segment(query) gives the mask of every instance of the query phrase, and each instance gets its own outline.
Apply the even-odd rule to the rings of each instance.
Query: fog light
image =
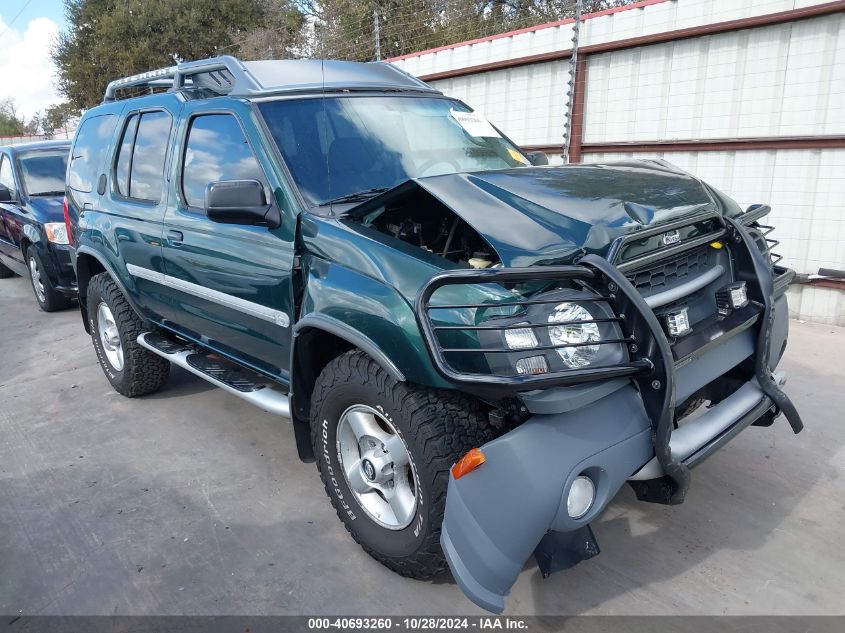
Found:
[[[538,346],[538,342],[536,336],[531,328],[517,328],[513,329],[508,329],[504,330],[506,343],[510,349],[530,349]]]
[[[731,304],[734,309],[745,307],[748,303],[747,291],[745,282],[740,282],[729,287],[729,292]]]
[[[570,488],[567,500],[567,510],[570,517],[574,519],[580,518],[586,514],[592,506],[595,496],[595,486],[592,480],[588,476],[581,475],[574,480]]]
[[[519,375],[532,375],[548,373],[549,369],[545,356],[532,356],[517,360],[515,365]]]
[[[688,309],[684,307],[677,310],[669,312],[665,315],[665,319],[667,330],[670,336],[677,337],[687,334],[691,329],[688,316]]]
[[[745,282],[738,282],[729,285],[719,290],[716,294],[717,309],[720,315],[724,316],[730,313],[732,309],[737,309],[742,308],[748,305],[747,289]]]

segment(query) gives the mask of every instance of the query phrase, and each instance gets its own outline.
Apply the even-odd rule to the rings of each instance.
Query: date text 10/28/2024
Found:
[[[347,630],[419,630],[527,630],[528,626],[525,619],[505,617],[478,617],[474,618],[458,617],[356,617],[320,618],[308,618],[308,630],[328,630],[332,629]]]

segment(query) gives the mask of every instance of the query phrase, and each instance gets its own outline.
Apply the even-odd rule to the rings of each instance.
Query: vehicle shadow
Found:
[[[144,396],[144,399],[157,400],[164,400],[174,398],[179,398],[211,391],[218,388],[208,382],[175,364],[171,364],[170,374],[167,381],[160,390],[150,395]]]

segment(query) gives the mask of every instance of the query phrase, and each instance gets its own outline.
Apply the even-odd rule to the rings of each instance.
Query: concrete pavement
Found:
[[[103,376],[76,308],[50,315],[38,310],[27,279],[0,279],[0,613],[83,615],[102,614],[368,614],[481,614],[450,580],[432,584],[401,578],[376,563],[353,542],[335,516],[313,465],[298,462],[290,422],[268,415],[177,368],[161,393],[132,401],[114,393]],[[793,322],[785,366],[791,376],[787,388],[804,418],[807,429],[795,437],[783,419],[770,428],[750,428],[693,473],[693,483],[685,505],[670,507],[639,503],[626,486],[594,527],[602,555],[543,581],[533,561],[528,563],[507,601],[507,614],[845,614],[845,329]]]

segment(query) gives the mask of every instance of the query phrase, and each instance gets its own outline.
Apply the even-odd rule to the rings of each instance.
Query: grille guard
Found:
[[[665,475],[637,488],[637,496],[643,500],[667,504],[682,503],[690,482],[689,467],[673,457],[670,448],[675,402],[674,358],[669,343],[657,318],[644,299],[620,270],[606,259],[594,254],[583,256],[577,265],[549,267],[447,271],[434,276],[424,284],[419,292],[415,306],[416,318],[435,368],[447,380],[480,397],[499,398],[528,390],[628,376],[637,384],[644,406],[652,425],[655,455]],[[524,282],[540,280],[581,280],[600,292],[597,299],[606,301],[616,316],[631,356],[628,362],[610,366],[567,370],[538,376],[500,376],[475,374],[457,371],[448,364],[429,313],[431,309],[487,308],[508,303],[445,305],[429,306],[432,295],[440,288],[447,285]],[[769,356],[769,342],[774,314],[773,307],[776,284],[770,267],[741,220],[725,218],[722,234],[733,242],[738,278],[746,281],[750,298],[763,308],[754,358],[754,375],[763,392],[784,415],[796,434],[804,427],[794,405],[773,380]],[[489,349],[458,350],[458,352],[490,353]],[[787,275],[778,271],[778,283]],[[511,302],[528,305],[530,300]],[[467,331],[479,326],[466,326]]]
[[[625,334],[622,338],[599,341],[596,345],[623,343],[636,346],[628,349],[641,349],[646,336],[642,328],[629,329],[629,325],[638,321],[637,315],[620,312],[615,304],[621,291],[637,294],[627,281],[628,288],[620,291],[616,285],[612,286],[600,269],[585,258],[582,265],[529,268],[511,268],[446,271],[431,278],[420,290],[415,308],[418,324],[435,367],[444,378],[479,395],[491,396],[512,395],[521,391],[620,377],[650,374],[654,367],[648,356],[636,357],[629,362],[605,366],[568,370],[539,375],[507,376],[462,372],[453,368],[446,358],[446,354],[464,353],[470,354],[519,353],[532,351],[503,348],[443,348],[436,333],[443,330],[504,330],[515,326],[455,325],[436,326],[429,315],[431,310],[472,309],[561,303],[560,299],[535,300],[528,299],[488,303],[440,304],[432,306],[429,302],[436,291],[444,286],[537,281],[554,281],[573,280],[605,286],[597,297],[577,301],[606,301],[613,311],[615,317],[578,322],[583,323],[617,321]],[[576,344],[538,346],[532,349],[539,351],[576,346]],[[520,325],[533,329],[548,327],[548,323]],[[610,269],[610,264],[601,260]]]

